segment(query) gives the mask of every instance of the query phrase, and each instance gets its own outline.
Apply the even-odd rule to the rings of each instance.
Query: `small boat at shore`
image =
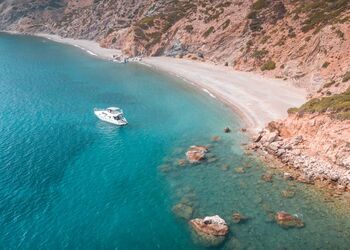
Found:
[[[94,111],[95,115],[101,120],[107,122],[120,126],[127,125],[128,123],[125,117],[124,116],[123,110],[117,107],[110,107],[106,109],[99,109],[95,108]]]

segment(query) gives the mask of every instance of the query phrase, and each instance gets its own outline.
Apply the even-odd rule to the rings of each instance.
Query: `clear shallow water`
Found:
[[[312,189],[296,183],[282,181],[277,172],[273,183],[264,183],[259,177],[268,170],[254,159],[243,154],[240,145],[246,138],[238,132],[240,125],[238,119],[230,115],[227,108],[205,93],[201,93],[180,81],[138,65],[119,65],[96,59],[75,48],[54,43],[38,38],[5,35],[0,34],[0,244],[1,248],[52,249],[203,249],[193,243],[187,222],[176,217],[171,211],[172,207],[185,197],[193,204],[195,217],[217,214],[225,218],[231,227],[231,233],[224,245],[218,248],[229,249],[237,248],[250,249],[301,249],[331,248],[346,249],[349,245],[350,220],[346,213],[341,213],[342,203],[323,203],[323,196],[315,195]],[[187,147],[194,144],[211,144],[211,153],[217,158],[215,162],[194,166],[179,167],[177,161],[183,158]],[[125,110],[130,125],[120,128],[101,122],[92,113],[93,107],[120,106]],[[300,229],[285,230],[270,221],[269,216],[272,212],[280,210],[301,215],[307,227]],[[231,215],[234,210],[252,218],[243,224],[232,224]],[[288,188],[297,192],[293,199],[282,198],[281,191]],[[225,135],[222,131],[227,124],[233,129],[233,133]],[[235,168],[246,166],[244,174],[236,173]],[[220,142],[210,142],[213,135],[221,136]],[[169,172],[161,171],[165,163]]]

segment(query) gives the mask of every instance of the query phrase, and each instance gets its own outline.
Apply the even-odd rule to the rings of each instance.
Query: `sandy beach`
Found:
[[[143,62],[156,68],[173,74],[193,83],[212,96],[214,96],[228,104],[246,121],[248,130],[256,131],[261,129],[270,121],[286,117],[288,108],[299,106],[306,101],[306,91],[295,87],[291,84],[281,80],[268,78],[252,73],[236,71],[223,66],[219,66],[208,63],[197,62],[192,60],[178,59],[166,57],[154,57],[150,58],[145,58]]]
[[[245,72],[235,71],[226,67],[203,62],[165,57],[152,57],[143,59],[142,63],[157,69],[174,75],[194,84],[212,97],[221,100],[230,106],[246,123],[246,128],[253,132],[260,130],[270,121],[286,117],[288,108],[299,106],[306,101],[306,91],[295,87],[291,84],[282,80],[267,78],[257,74]],[[83,50],[92,55],[105,59],[112,60],[114,55],[121,55],[121,50],[101,48],[97,42],[91,41],[68,38],[64,38],[54,35],[38,33],[34,35],[49,39],[58,42],[75,46]]]
[[[35,36],[43,37],[50,40],[61,43],[72,45],[81,49],[85,51],[91,55],[100,57],[101,58],[111,60],[113,59],[113,55],[120,55],[122,54],[120,50],[114,49],[109,49],[100,47],[100,46],[97,42],[88,40],[79,39],[67,38],[63,38],[57,35],[48,34],[40,33],[36,33]]]

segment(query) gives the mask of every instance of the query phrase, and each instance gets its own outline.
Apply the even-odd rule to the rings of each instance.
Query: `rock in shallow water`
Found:
[[[232,130],[228,127],[225,127],[224,130],[225,133],[230,133],[231,131]]]
[[[284,228],[294,228],[292,227],[300,228],[304,227],[304,224],[297,216],[291,215],[283,211],[279,212],[277,212],[275,216],[275,221],[276,219],[277,224]]]
[[[229,231],[229,227],[223,219],[217,215],[213,216],[209,216],[204,218],[205,219],[198,218],[191,220],[190,223],[195,233],[196,237],[195,241],[196,241],[202,245],[207,246],[216,246],[221,244],[225,239],[225,238]]]
[[[265,173],[267,174],[263,174],[261,177],[261,181],[262,180],[266,182],[273,182],[273,174]]]
[[[204,160],[206,156],[207,151],[208,153],[208,148],[205,146],[191,146],[187,152],[186,153],[187,160],[192,164],[198,163]]]
[[[237,212],[236,212],[232,214],[232,217],[233,223],[238,224],[247,220],[248,220],[248,218]]]
[[[220,136],[213,136],[212,138],[212,142],[217,142],[221,140]]]
[[[236,169],[235,167],[235,172],[238,173],[242,174],[246,172],[245,171],[243,167],[237,167]]]
[[[295,195],[295,191],[288,189],[286,190],[282,190],[281,195],[285,198],[293,198]]]
[[[191,218],[193,213],[193,208],[190,206],[184,203],[180,203],[173,206],[172,210],[175,214],[175,215],[179,217],[187,220]]]

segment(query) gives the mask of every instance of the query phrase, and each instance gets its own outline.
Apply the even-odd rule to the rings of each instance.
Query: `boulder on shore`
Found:
[[[304,227],[304,224],[301,219],[300,220],[297,216],[291,215],[283,211],[279,211],[281,212],[277,212],[275,216],[275,221],[276,219],[277,224],[284,228],[291,228],[295,227],[300,228]]]
[[[195,241],[198,241],[201,245],[208,246],[217,246],[221,244],[225,239],[225,238],[229,231],[229,227],[223,219],[217,215],[213,216],[209,216],[204,218],[203,219],[199,218],[194,219],[189,222],[195,233],[196,237]]]
[[[187,152],[186,153],[187,160],[192,164],[197,163],[204,160],[206,157],[206,153],[208,152],[208,148],[205,146],[191,146]]]

